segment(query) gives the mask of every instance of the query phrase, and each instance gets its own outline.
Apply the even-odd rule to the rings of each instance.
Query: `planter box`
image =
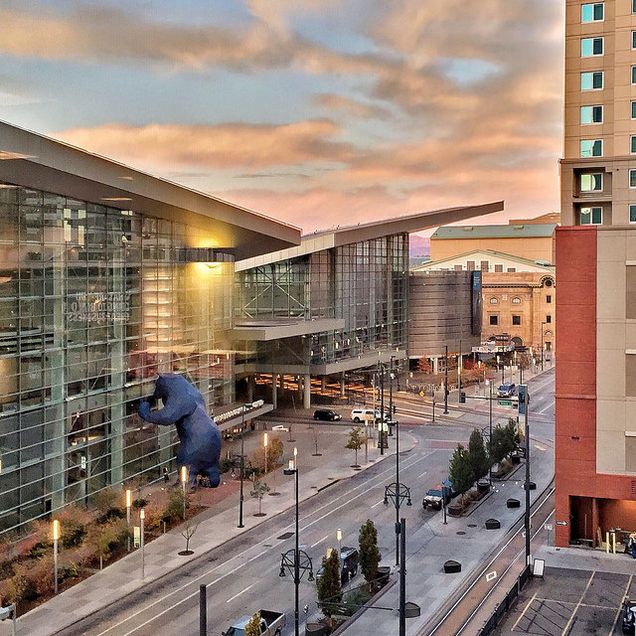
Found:
[[[463,506],[456,504],[452,504],[454,505],[447,506],[447,514],[450,516],[455,517],[459,517],[462,515],[464,508]]]
[[[305,629],[305,636],[328,636],[329,630],[326,626],[320,623],[307,623]]]

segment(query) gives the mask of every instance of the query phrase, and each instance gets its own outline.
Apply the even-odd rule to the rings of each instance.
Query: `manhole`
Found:
[[[456,534],[459,535],[464,535],[467,533],[464,531],[457,531]]]
[[[295,535],[294,534],[293,532],[286,532],[276,538],[279,540],[285,540]]]
[[[477,524],[471,524],[473,523],[469,524],[468,523],[467,527],[472,528],[476,528],[477,526]]]

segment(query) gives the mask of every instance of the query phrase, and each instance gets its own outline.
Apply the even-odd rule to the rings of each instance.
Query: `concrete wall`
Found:
[[[458,352],[460,338],[463,353],[469,353],[472,347],[480,344],[480,337],[471,335],[471,272],[442,272],[433,271],[412,273],[409,279],[409,357],[414,358],[444,356],[444,346],[448,344],[449,352]]]
[[[541,260],[549,263],[553,263],[553,246],[552,237],[521,238],[477,238],[455,239],[436,239],[432,237],[430,243],[430,254],[432,262],[479,249],[489,249],[529,259],[533,261]]]

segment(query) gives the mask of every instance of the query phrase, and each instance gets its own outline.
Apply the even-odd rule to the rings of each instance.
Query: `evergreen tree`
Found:
[[[256,612],[245,626],[245,636],[260,636],[260,622],[261,618],[260,616],[260,612]]]
[[[378,567],[381,557],[377,542],[377,531],[372,520],[368,520],[361,527],[359,533],[359,541],[360,563],[361,570],[370,590],[372,590],[376,585],[378,574]]]
[[[489,469],[488,458],[484,445],[483,438],[479,430],[474,429],[469,438],[468,451],[469,459],[473,474],[474,481],[478,480],[487,474]]]
[[[341,572],[338,549],[330,548],[327,554],[322,561],[322,575],[318,577],[317,584],[318,604],[325,615],[330,618],[332,614],[336,612],[338,605],[342,603]]]
[[[475,481],[468,451],[459,443],[451,458],[449,468],[449,478],[452,482],[455,489],[461,495],[463,504],[463,496],[471,487]]]

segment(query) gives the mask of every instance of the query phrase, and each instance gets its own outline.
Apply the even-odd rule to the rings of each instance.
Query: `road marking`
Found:
[[[542,409],[538,410],[538,413],[541,414],[545,413],[548,409],[553,408],[554,404],[554,402],[552,399],[547,406],[546,406]]]
[[[539,444],[535,443],[534,446],[534,448],[540,451],[545,451],[546,449],[547,448]]]
[[[310,547],[313,548],[315,547],[326,540],[329,536],[330,535],[325,535],[325,536],[316,542],[311,545]]]
[[[620,604],[614,621],[612,627],[608,633],[608,636],[612,636],[614,634],[616,626],[620,618],[624,603],[626,599],[633,579],[633,575],[630,575],[623,597]]]
[[[371,510],[372,509],[382,504],[383,502],[384,504],[384,500],[381,500],[375,504],[371,506]]]
[[[427,471],[424,471],[424,472],[419,475],[418,475],[416,479],[418,479],[426,475],[427,473]]]
[[[97,636],[102,636],[122,625],[140,614],[161,603],[171,596],[187,588],[197,581],[207,577],[213,572],[225,566],[231,561],[243,556],[244,551],[229,559],[224,563],[213,568],[154,601],[147,606],[138,610],[133,614],[101,632]],[[325,517],[348,505],[354,500],[367,493],[371,482],[383,480],[387,474],[392,473],[394,469],[390,467],[375,476],[353,488],[348,492],[333,500],[324,504],[304,517],[306,519],[337,501],[349,497],[354,492],[362,488],[366,489],[355,497],[347,499],[344,503],[302,528],[304,530]],[[160,612],[125,634],[128,636],[167,613],[173,611],[175,607],[193,598],[199,594],[198,589],[196,592],[175,603],[168,609]],[[425,452],[421,457],[412,461],[407,461],[402,464],[403,468],[408,468],[425,459],[435,451]],[[235,567],[232,572],[230,572],[207,584],[209,586],[217,583],[246,565],[247,561]],[[260,543],[265,543],[271,540],[287,528],[292,528],[292,523],[278,530],[265,539]]]
[[[574,610],[562,632],[561,636],[565,636],[568,632],[572,624],[573,619],[581,604],[583,599],[589,588],[591,584],[595,574],[596,570],[594,570],[591,575],[588,581],[579,601],[576,605]]]
[[[511,630],[513,632],[515,631],[518,625],[521,620],[525,615],[526,612],[534,601],[536,596],[536,592],[526,605],[521,614],[515,622]]]
[[[256,555],[250,558],[247,562],[248,563],[249,563],[262,556],[268,552],[268,550],[263,550],[263,551]]]
[[[485,578],[487,582],[489,582],[497,578],[497,572],[495,571],[491,571],[493,572],[487,573]]]
[[[248,590],[256,584],[254,583],[251,584],[230,598],[226,600],[226,603],[229,603]]]

